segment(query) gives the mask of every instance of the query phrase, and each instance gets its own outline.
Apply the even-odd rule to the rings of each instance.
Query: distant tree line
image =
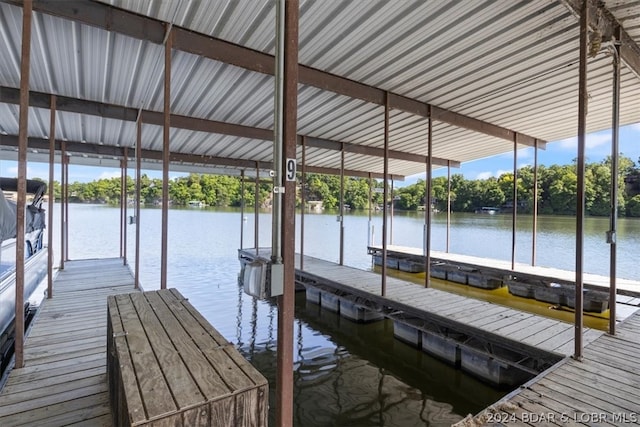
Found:
[[[500,176],[486,179],[467,180],[461,175],[453,175],[451,179],[451,206],[453,211],[464,212],[472,212],[476,209],[485,206],[509,209],[513,207],[513,173],[505,173]],[[538,210],[539,214],[576,215],[577,179],[577,168],[575,162],[569,165],[538,166]],[[606,216],[610,214],[611,176],[611,159],[607,158],[600,162],[586,164],[585,184],[586,214],[594,216]],[[626,216],[640,217],[640,170],[632,160],[622,155],[619,160],[618,195],[619,215]],[[529,165],[517,170],[517,204],[519,212],[528,213],[533,212],[534,182],[534,169]],[[413,210],[424,204],[425,186],[424,181],[419,181],[415,184],[396,190],[397,206],[403,209]],[[433,208],[442,211],[447,211],[447,178],[439,177],[432,180],[432,192]]]
[[[169,194],[172,205],[186,205],[191,201],[200,201],[209,206],[240,206],[243,200],[247,208],[255,205],[255,185],[253,180],[246,179],[243,198],[240,177],[202,174],[191,174],[185,177],[179,177],[169,181]],[[460,174],[453,174],[451,180],[451,208],[457,212],[472,212],[479,207],[488,206],[508,209],[513,207],[513,173],[505,173],[496,178],[468,180]],[[538,166],[538,210],[540,214],[574,215],[576,211],[577,170],[575,162],[569,165]],[[586,214],[596,216],[607,216],[610,211],[610,182],[611,160],[607,158],[601,162],[587,164],[585,180]],[[626,157],[620,157],[620,173],[618,181],[620,214],[640,218],[640,170],[632,160]],[[325,208],[334,210],[340,206],[340,177],[333,175],[307,174],[297,193],[298,206],[303,192],[307,201],[322,201]],[[120,178],[98,180],[86,183],[75,182],[69,185],[70,202],[79,202],[119,204],[120,200]],[[346,177],[344,187],[344,203],[352,209],[367,209],[371,206],[383,206],[382,182],[373,179],[373,189],[369,189],[370,183],[368,179]],[[415,210],[425,206],[425,181],[419,179],[417,183],[394,190],[394,206],[399,209]],[[518,211],[525,213],[532,212],[534,171],[530,165],[519,169],[517,173],[517,195]],[[156,204],[160,201],[162,192],[162,180],[141,175],[141,203],[146,204]],[[438,176],[432,180],[432,200],[434,210],[447,211],[447,178]],[[268,207],[272,201],[271,182],[262,180],[258,185],[258,203],[260,207]],[[127,177],[127,195],[131,200],[135,193],[135,183],[132,177]],[[54,181],[54,190],[58,200],[60,193],[60,184]]]

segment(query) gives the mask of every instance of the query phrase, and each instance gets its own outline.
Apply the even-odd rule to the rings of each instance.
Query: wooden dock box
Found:
[[[268,382],[232,345],[223,338],[176,289],[108,296],[107,355],[107,370],[111,409],[114,426],[267,426],[268,398]]]

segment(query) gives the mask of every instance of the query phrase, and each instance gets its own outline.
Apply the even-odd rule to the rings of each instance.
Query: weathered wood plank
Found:
[[[129,294],[115,296],[122,323],[126,341],[135,372],[145,372],[145,375],[136,376],[142,399],[149,418],[161,416],[176,411],[176,405],[164,375],[154,355],[153,348],[146,336],[145,330],[131,301]],[[145,400],[146,395],[153,395],[153,399]]]

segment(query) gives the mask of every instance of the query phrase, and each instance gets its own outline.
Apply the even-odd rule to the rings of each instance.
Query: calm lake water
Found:
[[[367,325],[355,324],[305,301],[303,293],[296,296],[294,356],[295,372],[294,420],[298,426],[447,426],[470,413],[475,413],[497,400],[510,390],[496,390],[394,339],[392,322],[384,321]],[[277,309],[271,303],[255,300],[241,291],[237,283],[241,217],[238,210],[172,209],[169,213],[169,246],[168,285],[179,289],[205,317],[271,381],[273,391],[276,365]],[[119,209],[100,205],[69,205],[70,259],[119,256]],[[454,214],[452,218],[451,252],[510,260],[511,216]],[[538,265],[574,270],[575,261],[575,220],[567,217],[541,217],[538,226]],[[141,283],[148,290],[159,288],[161,210],[144,208],[141,213]],[[333,261],[339,257],[339,225],[334,214],[305,214],[305,254]],[[352,213],[345,216],[345,264],[364,269],[371,269],[371,258],[366,253],[369,224],[367,213]],[[618,272],[620,277],[636,279],[640,276],[637,254],[640,249],[640,220],[620,220],[618,239]],[[585,272],[608,275],[608,246],[604,240],[609,220],[588,218],[586,225],[585,246]],[[424,218],[421,213],[396,213],[393,225],[393,244],[422,247]],[[531,217],[522,216],[518,221],[517,261],[529,263],[531,255]],[[433,250],[445,250],[445,215],[437,214],[432,229]],[[270,246],[270,212],[259,214],[259,246]],[[254,213],[245,212],[244,247],[254,247]],[[57,259],[59,255],[59,209],[54,209],[55,239],[53,248]],[[135,225],[129,225],[128,254],[133,267]],[[375,242],[379,244],[382,221],[380,213],[372,221]]]

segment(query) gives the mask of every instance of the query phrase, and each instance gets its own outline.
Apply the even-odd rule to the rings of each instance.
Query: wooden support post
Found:
[[[50,118],[49,141],[49,182],[48,195],[49,199],[48,203],[47,230],[48,235],[47,240],[48,261],[47,266],[47,298],[53,298],[53,246],[53,210],[55,201],[54,184],[55,145],[56,123],[56,96],[52,94],[50,105]]]
[[[30,53],[32,10],[32,0],[25,0],[23,6],[22,39],[22,44],[20,74],[20,96],[19,129],[17,204],[16,221],[16,260],[15,315],[15,368],[22,368],[24,363],[24,335],[25,327],[24,320],[25,246],[25,224],[27,159],[28,137],[29,90]]]

